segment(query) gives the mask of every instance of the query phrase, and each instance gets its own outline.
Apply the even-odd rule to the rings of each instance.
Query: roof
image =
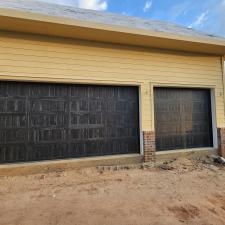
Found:
[[[169,43],[168,47],[164,44],[149,44],[150,42],[154,42],[154,38],[166,40],[174,40],[182,42],[189,42],[195,43],[202,44],[220,47],[220,51],[216,50],[203,50],[207,53],[209,53],[225,55],[225,40],[224,38],[209,34],[181,26],[165,22],[153,20],[146,20],[134,17],[127,16],[91,10],[81,9],[73,7],[30,0],[8,0],[6,1],[0,1],[0,20],[4,19],[5,23],[1,22],[0,29],[21,31],[24,32],[46,34],[51,35],[66,36],[66,32],[55,32],[49,33],[50,26],[57,25],[61,25],[60,28],[65,30],[67,26],[72,28],[79,30],[80,35],[72,35],[67,34],[68,37],[72,37],[91,40],[111,42],[114,42],[109,35],[104,41],[102,37],[98,40],[97,36],[102,36],[106,35],[105,31],[123,34],[128,34],[123,37],[126,38],[133,36],[148,37],[152,37],[152,39],[145,39],[146,43],[143,43],[144,38],[140,43],[137,41],[127,41],[128,44],[141,45],[141,46],[169,48]],[[38,31],[38,25],[34,31],[34,27],[19,28],[23,21],[24,26],[26,21],[29,22],[30,27],[33,20],[33,25],[43,23],[43,28],[48,28],[48,31],[44,32]],[[94,35],[87,35],[87,30],[96,32],[91,33]],[[202,52],[198,47],[195,51]],[[118,41],[115,37],[115,43],[121,43]],[[174,50],[186,50],[185,49],[179,48]],[[15,25],[16,20],[18,23],[16,29]],[[99,34],[95,35],[98,30]],[[45,27],[48,23],[49,27]],[[186,49],[188,52],[189,47]],[[86,28],[86,34],[84,31]],[[122,39],[120,37],[122,45]]]
[[[221,39],[222,41],[222,38],[209,34],[201,32],[188,28],[165,22],[153,20],[146,20],[135,17],[133,17],[116,14],[99,11],[83,9],[56,4],[52,4],[38,1],[26,0],[9,0],[5,1],[0,1],[0,8],[7,8],[25,11],[33,13],[39,13],[51,16],[63,17],[76,20],[82,21],[93,22],[103,24],[114,25],[132,28],[138,29],[151,30],[168,33],[174,33],[189,36],[193,36],[202,38]]]

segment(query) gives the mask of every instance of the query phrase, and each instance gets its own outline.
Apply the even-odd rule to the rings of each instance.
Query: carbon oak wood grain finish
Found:
[[[211,147],[213,146],[212,131],[211,106],[210,94],[210,90],[204,89],[195,89],[163,88],[155,88],[154,91],[155,113],[155,121],[156,143],[156,150],[160,151],[167,150],[183,149],[190,148]]]
[[[139,152],[139,123],[138,88],[134,87],[75,85],[48,84],[32,83],[0,82],[0,163],[27,161],[35,161],[55,159],[122,154]]]

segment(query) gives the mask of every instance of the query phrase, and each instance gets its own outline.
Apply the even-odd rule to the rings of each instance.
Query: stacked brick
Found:
[[[156,150],[155,143],[155,133],[151,131],[144,131],[143,134],[144,153],[144,162],[154,162],[155,160],[155,154]]]
[[[221,156],[225,158],[225,128],[218,128],[218,144],[219,152],[220,156]]]

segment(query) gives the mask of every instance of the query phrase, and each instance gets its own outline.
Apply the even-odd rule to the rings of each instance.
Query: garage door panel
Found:
[[[91,100],[93,101],[89,101],[89,110],[95,112],[100,112],[104,110],[102,110],[103,106],[102,108],[103,102],[104,101],[96,100]]]
[[[185,147],[184,141],[185,139],[185,135],[180,135],[180,134],[178,135],[164,135],[161,137],[156,137],[156,149],[159,150],[169,150],[184,149]]]
[[[68,86],[64,85],[50,84],[43,84],[35,83],[37,84],[33,84],[29,85],[29,89],[28,87],[30,97],[35,98],[67,98],[69,95],[70,89],[69,91]]]
[[[4,82],[0,82],[0,97],[14,97],[12,98],[19,97],[26,97],[28,93],[28,91],[25,84],[16,85],[18,84],[11,82],[6,83]]]
[[[27,142],[27,113],[26,115],[27,109],[27,96],[28,92],[24,85],[18,86],[12,83],[0,83],[0,162],[7,162],[22,161],[26,160],[27,154],[26,144]]]
[[[71,98],[75,98],[74,97],[79,99],[84,98],[88,98],[88,88],[89,87],[85,86],[79,85],[81,86],[72,86],[71,89]]]
[[[63,112],[68,112],[68,102],[65,100],[59,100],[53,99],[55,100],[43,99],[32,99],[30,102],[30,111],[33,112],[37,113],[38,112],[43,113],[50,112],[48,113],[58,112],[56,113]]]
[[[0,112],[5,113],[24,113],[26,110],[26,99],[17,98],[7,97],[1,97],[0,102]]]
[[[53,129],[45,128],[43,129],[29,129],[29,137],[28,142],[31,143],[48,142],[56,142],[67,141],[68,135],[68,130],[63,128],[55,128]]]
[[[101,86],[81,85],[71,85],[49,84],[30,83],[0,82],[0,114],[0,142],[6,144],[0,150],[0,160],[3,164],[4,162],[23,161],[37,161],[42,160],[105,155],[118,154],[135,153],[139,153],[139,138],[138,89],[134,87]]]
[[[82,141],[72,141],[70,145],[70,155],[72,158],[75,157],[83,157],[87,156],[85,150],[85,143]]]
[[[22,143],[17,143],[13,144],[0,144],[0,163],[9,163],[19,161],[26,161],[27,157],[27,152],[26,145]]]
[[[191,148],[202,147],[202,143],[206,144],[204,145],[209,147],[211,146],[211,142],[208,135],[204,133],[202,134],[196,134],[192,135],[192,134],[187,135],[186,140],[186,144],[188,148]]]
[[[56,143],[49,143],[33,144],[29,144],[28,147],[28,157],[27,161],[37,161],[53,159],[58,159],[69,158],[70,156],[69,151],[69,147],[67,143],[63,143],[60,142]]]
[[[26,129],[21,129],[15,128],[17,129],[3,129],[5,130],[1,129],[0,132],[0,143],[15,143],[26,142]]]
[[[165,150],[182,149],[189,148],[208,147],[212,147],[213,143],[212,138],[212,130],[211,107],[210,91],[206,89],[191,89],[169,88],[154,88],[155,104],[155,119],[156,141],[156,149],[160,151]]]
[[[68,123],[68,116],[64,115],[63,113],[53,114],[38,114],[32,113],[32,115],[30,115],[29,122],[30,129],[31,128],[35,127],[37,128],[41,127],[45,128],[50,127],[54,128],[59,127],[63,127],[67,125]]]
[[[87,140],[85,143],[85,151],[87,156],[94,156],[101,155],[101,146],[103,146],[103,142],[102,144],[103,141],[93,140]]]
[[[24,114],[11,114],[1,113],[0,116],[0,129],[21,128],[25,128],[26,126],[26,115]]]

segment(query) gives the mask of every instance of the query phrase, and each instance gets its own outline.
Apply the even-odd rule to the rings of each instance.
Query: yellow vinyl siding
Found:
[[[0,80],[42,81],[74,83],[118,84],[125,85],[137,85],[141,87],[141,124],[143,130],[153,130],[152,108],[153,100],[152,85],[155,84],[195,87],[208,87],[215,88],[217,124],[218,127],[225,127],[224,112],[223,82],[222,77],[221,57],[217,56],[175,52],[163,50],[147,49],[115,45],[58,38],[38,36],[25,35],[13,33],[6,33],[0,32]]]

